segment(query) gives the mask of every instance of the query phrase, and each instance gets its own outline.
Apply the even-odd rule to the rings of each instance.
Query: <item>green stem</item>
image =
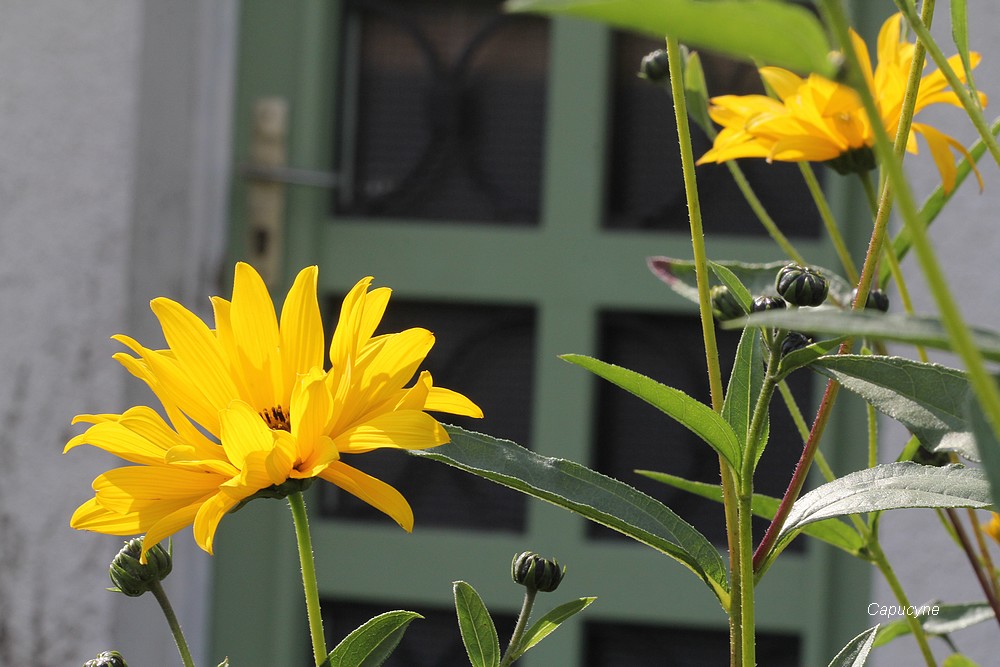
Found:
[[[768,233],[789,259],[801,265],[807,264],[806,260],[786,236],[782,233],[753,190],[744,173],[736,161],[731,160],[724,162],[748,204]]]
[[[979,105],[978,101],[973,99],[968,89],[948,62],[946,57],[931,35],[927,26],[916,13],[912,1],[894,0],[896,4],[917,36],[919,43],[922,43],[956,95],[995,161],[1000,165],[1000,147],[993,135]]]
[[[194,667],[194,662],[181,627],[169,601],[167,594],[159,581],[155,581],[150,585],[150,590],[159,604],[170,628],[182,660],[185,667]]]
[[[892,567],[878,543],[877,536],[873,534],[868,546],[868,550],[872,558],[872,562],[876,565],[900,604],[905,609],[910,609],[911,605],[905,592]],[[936,662],[928,643],[926,634],[921,623],[913,614],[907,613],[905,617],[908,625],[916,640],[920,650],[928,667],[936,667]]]
[[[509,667],[514,661],[514,657],[519,653],[520,643],[530,617],[537,591],[530,587],[526,587],[522,607],[509,643],[500,663],[500,667]]]
[[[313,552],[305,502],[301,491],[290,494],[287,498],[293,517],[301,567],[309,628],[311,637],[315,662],[318,667],[326,660],[327,654]]]
[[[824,193],[810,164],[806,162],[800,162],[799,167],[809,191],[814,201],[823,223],[850,283],[856,283],[858,279],[858,271],[838,227]]]
[[[949,288],[943,271],[932,248],[926,229],[921,223],[912,193],[899,161],[894,158],[893,148],[885,129],[880,122],[871,122],[876,141],[875,147],[888,176],[888,183],[894,191],[901,215],[911,235],[914,250],[940,314],[954,350],[964,362],[972,387],[995,433],[1000,437],[1000,391],[985,367],[984,360]],[[872,93],[860,78],[860,69],[856,53],[850,40],[848,23],[843,9],[836,0],[822,0],[829,21],[842,46],[859,94],[869,118],[878,119],[878,111]]]
[[[699,301],[699,308],[709,380],[711,403],[714,410],[721,413],[724,399],[722,380],[711,305],[708,268],[694,160],[683,80],[683,64],[678,39],[668,36],[666,42],[670,80],[684,184],[688,210]],[[737,525],[739,521],[735,487],[732,473],[720,455],[720,472],[729,549],[731,558],[731,576],[734,589],[739,586],[734,559],[739,557]],[[739,665],[737,650],[742,626],[739,596],[733,595],[729,610],[732,665]]]

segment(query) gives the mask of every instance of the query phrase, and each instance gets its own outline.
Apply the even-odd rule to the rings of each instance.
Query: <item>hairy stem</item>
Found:
[[[319,597],[314,558],[305,502],[301,492],[296,492],[289,495],[287,499],[292,512],[300,560],[309,627],[315,662],[318,667],[326,660],[327,654]]]

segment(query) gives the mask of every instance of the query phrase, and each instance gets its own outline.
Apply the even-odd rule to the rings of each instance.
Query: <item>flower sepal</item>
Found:
[[[310,478],[298,479],[291,478],[280,484],[270,486],[256,492],[252,495],[242,500],[235,506],[231,509],[229,513],[234,513],[238,511],[253,500],[262,498],[277,499],[283,499],[292,494],[302,492],[310,488],[315,479],[311,477]]]

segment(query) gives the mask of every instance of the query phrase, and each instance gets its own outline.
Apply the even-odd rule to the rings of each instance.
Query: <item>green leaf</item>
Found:
[[[779,535],[779,541],[807,524],[832,517],[884,510],[910,508],[953,508],[960,507],[985,508],[991,505],[988,482],[982,470],[952,465],[937,467],[925,466],[910,462],[894,462],[851,473],[819,487],[800,497],[794,504]]]
[[[871,650],[874,639],[879,626],[877,625],[860,634],[851,640],[835,657],[831,662],[829,667],[863,667]]]
[[[714,132],[714,126],[708,113],[709,96],[703,67],[698,53],[684,50],[685,55],[684,62],[684,84],[685,94],[688,105],[689,118],[695,122],[706,133]]]
[[[925,200],[918,216],[918,222],[926,228],[933,222],[953,195],[959,191],[959,187],[972,171],[972,166],[979,161],[986,151],[986,145],[980,137],[968,149],[971,160],[964,156],[958,161],[955,187],[950,191],[945,191],[943,184],[938,185],[931,195]],[[912,244],[912,239],[908,226],[903,226],[892,241],[894,251],[900,260],[907,254]],[[880,267],[879,282],[883,287],[887,285],[891,275],[891,269],[886,262]],[[994,120],[990,128],[991,133],[996,137],[1000,132],[1000,118]]]
[[[940,320],[928,317],[888,314],[866,311],[861,312],[828,308],[811,309],[774,310],[752,314],[742,321],[738,318],[720,324],[724,328],[740,328],[744,326],[767,327],[777,327],[817,334],[839,335],[905,343],[947,350],[951,349],[949,337]],[[970,328],[974,342],[986,358],[1000,362],[1000,334],[990,330]]]
[[[919,439],[923,447],[932,452],[954,452],[974,461],[980,461],[975,441],[965,414],[967,398],[971,390],[966,373],[937,364],[920,362],[906,358],[869,355],[833,355],[816,360],[813,365],[815,370],[836,380],[845,388],[860,395],[878,410],[901,423]]]
[[[679,422],[708,444],[730,464],[734,471],[739,471],[741,444],[737,435],[725,420],[708,406],[680,391],[657,382],[639,373],[582,355],[562,355],[562,359],[580,366],[640,398]]]
[[[752,305],[753,297],[750,292],[743,284],[733,271],[721,264],[715,262],[709,261],[709,266],[718,279],[728,288],[730,292],[739,302],[746,313],[750,312]]]
[[[977,663],[963,654],[956,653],[945,658],[941,667],[978,667]]]
[[[506,7],[509,11],[523,11],[572,16],[605,22],[617,28],[636,31],[659,37],[669,35],[690,46],[717,51],[728,55],[782,67],[802,73],[816,72],[828,77],[834,76],[834,66],[829,57],[831,47],[820,22],[808,11],[796,5],[765,0],[715,0],[708,2],[701,0],[508,0]]]
[[[513,657],[514,661],[519,658],[526,652],[558,628],[562,623],[581,611],[595,601],[596,597],[585,597],[565,603],[551,610],[543,616],[528,629],[522,637],[520,646]]]
[[[329,654],[324,663],[324,667],[379,667],[391,655],[402,638],[409,624],[414,620],[423,617],[415,612],[397,610],[384,613],[374,617],[347,635]]]
[[[658,256],[647,258],[647,264],[651,271],[679,295],[698,304],[697,283],[694,261]],[[789,262],[781,261],[765,263],[749,263],[737,261],[725,260],[711,263],[729,270],[733,276],[741,282],[752,295],[775,295],[775,281],[777,272]],[[828,279],[830,287],[830,298],[836,304],[849,305],[851,293],[854,287],[834,271],[814,265],[808,265]],[[726,328],[736,328],[732,324]],[[713,285],[722,283],[713,281]]]
[[[864,540],[853,528],[839,519],[831,518],[806,525],[802,530],[803,533],[839,548],[854,556],[860,556],[864,547]],[[716,502],[722,502],[722,491],[720,485],[693,481],[658,471],[637,470],[636,472],[651,479]],[[754,493],[751,502],[751,510],[754,515],[769,520],[774,518],[781,499],[762,494]]]
[[[818,341],[783,356],[779,365],[779,377],[784,378],[793,371],[813,363],[818,359],[835,351],[847,337],[839,336],[835,338]]]
[[[961,60],[966,77],[967,88],[975,97],[976,89],[973,74],[973,69],[969,49],[967,0],[950,0],[952,32],[954,42]]]
[[[764,382],[764,365],[765,361],[759,330],[748,327],[743,332],[737,350],[736,358],[725,395],[722,412],[722,416],[732,429],[740,446],[738,451],[742,452],[746,446],[754,410]],[[768,428],[768,416],[766,416],[757,452],[762,453],[763,444],[767,442]]]
[[[973,432],[982,461],[983,467],[991,488],[993,498],[1000,498],[1000,441],[998,441],[994,431],[974,394],[970,393],[966,405],[966,414]]]
[[[493,621],[482,599],[472,586],[462,580],[453,583],[455,605],[462,639],[471,662],[472,667],[499,667],[501,657],[498,635]]]
[[[942,604],[932,601],[920,607],[938,608],[936,614],[920,614],[916,616],[925,632],[931,635],[943,636],[994,618],[994,613],[987,602],[981,602],[954,604]],[[875,640],[874,647],[881,646],[887,644],[896,638],[910,633],[910,625],[903,617],[882,626]]]
[[[703,535],[660,502],[624,483],[567,460],[540,456],[512,442],[446,425],[451,442],[428,450],[412,450],[409,454],[442,462],[572,511],[592,521],[604,525],[668,555],[687,567],[708,584],[726,609],[729,603],[727,571],[717,548]]]

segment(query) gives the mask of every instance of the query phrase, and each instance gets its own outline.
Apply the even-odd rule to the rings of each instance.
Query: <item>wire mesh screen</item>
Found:
[[[728,632],[724,631],[618,623],[588,623],[586,625],[586,667],[698,667],[728,665],[730,661]],[[756,637],[757,664],[769,667],[795,667],[799,665],[800,641],[796,636],[759,633]]]
[[[409,0],[405,2],[347,0],[345,7],[338,137],[336,151],[339,170],[346,180],[338,193],[337,211],[345,214],[425,220],[536,224],[539,210],[548,58],[548,23],[540,18],[501,14],[499,2],[487,0]]]
[[[636,76],[643,56],[663,46],[662,42],[620,32],[615,39],[615,56],[610,134],[606,227],[617,229],[642,229],[687,232],[689,227],[672,101],[666,85],[655,85]],[[782,231],[789,236],[815,238],[819,236],[820,219],[797,165],[757,160],[739,160],[740,166],[766,209]],[[705,164],[696,168],[705,232],[750,235],[761,235],[766,233],[740,192],[726,165]],[[701,54],[711,94],[747,94],[761,91],[758,74],[751,66],[708,54]],[[692,140],[696,160],[710,148],[711,143],[704,131],[692,122]]]
[[[532,413],[535,336],[535,311],[529,307],[407,301],[393,298],[377,334],[397,332],[416,325],[434,331],[437,342],[421,368],[431,372],[435,384],[459,391],[478,403],[487,417],[481,420],[438,414],[440,421],[506,438],[528,447]],[[441,464],[389,450],[344,457],[344,461],[395,486],[409,500],[419,525],[488,530],[523,531],[526,496]],[[384,521],[381,514],[363,502],[331,485],[321,485],[321,512],[328,516],[345,519]]]
[[[664,472],[699,482],[719,484],[718,454],[687,429],[648,404],[609,383],[598,381],[594,458],[595,469],[626,482],[660,500],[719,546],[727,545],[722,505],[656,482],[633,472],[638,469]],[[614,311],[600,314],[600,359],[643,373],[706,403],[710,398],[700,324],[696,317]],[[756,471],[755,490],[763,494],[782,496],[802,448],[802,440],[780,398],[771,406],[769,443]],[[724,382],[731,370],[739,337],[737,332],[717,331]],[[812,385],[809,372],[801,371],[791,374],[788,383],[804,410],[812,404]],[[587,534],[598,539],[627,539],[618,533],[591,523]],[[767,522],[754,518],[754,534],[759,541]],[[796,540],[788,549],[802,550],[803,540]]]
[[[391,656],[383,663],[383,667],[468,667],[469,659],[461,640],[455,609],[429,608],[422,603],[391,602],[382,605],[334,600],[323,600],[321,604],[328,645],[334,646],[351,631],[376,615],[395,609],[407,609],[415,611],[423,616],[408,627],[402,640]],[[513,631],[515,618],[507,615],[492,614],[503,647]]]

